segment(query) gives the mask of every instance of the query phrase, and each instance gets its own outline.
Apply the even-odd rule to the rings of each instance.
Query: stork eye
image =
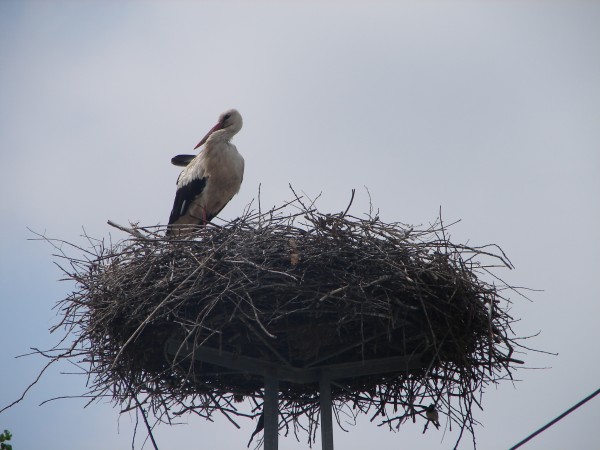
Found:
[[[229,114],[226,114],[223,118],[223,120],[228,120],[231,116],[231,114],[227,113]]]

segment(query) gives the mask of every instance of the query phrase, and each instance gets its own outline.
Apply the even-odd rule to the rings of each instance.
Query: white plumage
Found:
[[[242,128],[243,122],[240,114],[235,108],[222,113],[218,122],[194,148],[197,148],[205,144],[205,148],[196,156],[192,155],[178,155],[171,160],[174,165],[185,166],[178,179],[176,194],[172,211],[169,220],[169,226],[167,234],[180,235],[186,232],[185,225],[204,225],[215,217],[239,190],[242,182],[244,169],[244,160],[230,140]],[[187,232],[191,231],[192,227],[187,227]]]

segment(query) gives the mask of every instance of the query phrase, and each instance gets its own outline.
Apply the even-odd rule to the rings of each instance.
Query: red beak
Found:
[[[205,143],[212,133],[223,128],[221,123],[217,123],[201,140],[194,148],[195,149],[199,148],[201,146]]]

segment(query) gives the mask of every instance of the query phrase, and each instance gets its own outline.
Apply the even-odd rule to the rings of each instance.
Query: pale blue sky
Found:
[[[247,163],[242,192],[223,210],[223,218],[234,218],[262,187],[263,205],[279,204],[289,199],[288,182],[311,195],[322,193],[319,207],[326,212],[344,208],[352,188],[358,191],[354,214],[368,211],[367,186],[384,220],[418,224],[434,221],[440,206],[447,221],[462,220],[451,231],[453,240],[478,244],[497,243],[508,253],[517,270],[500,274],[510,283],[544,290],[531,294],[533,304],[514,297],[515,330],[520,334],[542,333],[527,345],[559,353],[558,357],[529,354],[526,365],[552,369],[518,371],[515,386],[505,382],[485,393],[476,436],[480,449],[506,449],[599,387],[600,365],[598,360],[600,239],[596,229],[600,219],[600,3],[591,1],[397,1],[382,2],[2,1],[0,5],[0,205],[3,221],[0,243],[1,367],[0,405],[12,401],[36,374],[43,362],[35,358],[12,359],[32,347],[49,347],[57,340],[46,331],[57,319],[51,307],[74,287],[60,279],[48,246],[26,240],[32,237],[27,228],[80,244],[82,228],[95,237],[122,237],[105,220],[153,225],[167,221],[179,171],[168,163],[173,154],[189,152],[225,108],[236,107],[244,116],[244,127],[234,140]],[[15,435],[15,450],[130,449],[132,422],[105,403],[83,408],[83,400],[61,400],[38,406],[45,398],[83,393],[84,379],[58,373],[73,371],[67,364],[49,373],[22,403],[0,417],[0,429],[9,428]],[[408,425],[399,433],[387,432],[364,418],[347,432],[335,429],[336,448],[363,449],[377,442],[379,448],[447,449],[453,445],[456,432],[421,434],[422,424]],[[188,425],[158,428],[156,436],[161,449],[243,449],[255,424],[247,422],[239,432],[222,419],[208,424],[191,418]],[[599,438],[600,401],[594,400],[527,445],[526,449],[596,448]],[[290,437],[279,440],[282,450],[306,448]]]

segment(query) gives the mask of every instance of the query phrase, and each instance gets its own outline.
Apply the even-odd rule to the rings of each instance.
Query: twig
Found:
[[[139,239],[148,240],[148,238],[135,229],[126,227],[118,224],[108,219],[107,224],[120,230],[126,232]]]

